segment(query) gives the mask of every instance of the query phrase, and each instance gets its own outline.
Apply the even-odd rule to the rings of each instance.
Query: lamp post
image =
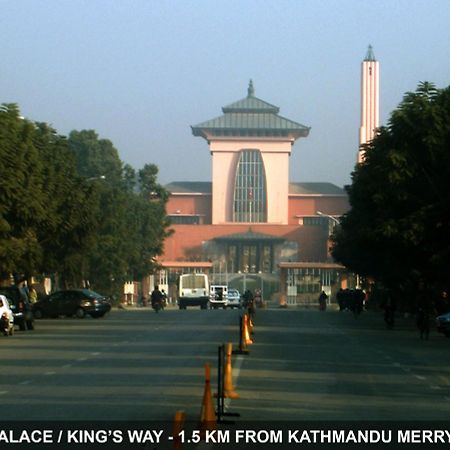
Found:
[[[316,211],[317,215],[321,216],[326,217],[334,222],[335,225],[339,225],[340,223],[340,221],[335,217],[324,213],[320,211]]]

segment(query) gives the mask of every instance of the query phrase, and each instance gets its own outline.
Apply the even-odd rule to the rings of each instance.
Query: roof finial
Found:
[[[369,44],[368,49],[366,56],[364,60],[367,61],[376,61],[373,51],[372,45],[370,45]]]
[[[252,79],[250,79],[248,89],[248,97],[254,97],[255,92],[254,90],[253,83]]]

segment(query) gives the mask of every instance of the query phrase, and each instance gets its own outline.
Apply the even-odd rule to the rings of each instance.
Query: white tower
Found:
[[[359,137],[359,148],[357,160],[358,164],[364,160],[364,151],[361,150],[361,146],[371,141],[374,137],[375,131],[379,126],[379,63],[376,61],[371,44],[370,44],[365,58],[362,63],[361,84],[361,123]]]

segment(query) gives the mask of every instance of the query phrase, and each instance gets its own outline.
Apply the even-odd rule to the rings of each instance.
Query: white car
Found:
[[[228,292],[228,300],[227,307],[232,308],[240,308],[242,307],[241,300],[241,296],[240,292],[236,289],[229,289]]]
[[[7,299],[4,295],[0,295],[0,321],[1,327],[0,331],[6,336],[14,334],[14,316]]]
[[[220,307],[225,309],[228,303],[228,287],[225,285],[210,285],[210,295],[209,299],[210,307],[216,309]]]

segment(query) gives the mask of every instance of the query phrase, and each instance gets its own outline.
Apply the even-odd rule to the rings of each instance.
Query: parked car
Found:
[[[437,330],[441,333],[445,334],[445,336],[450,337],[450,312],[448,312],[444,314],[437,317],[436,316],[436,320]]]
[[[5,296],[8,300],[14,317],[14,323],[19,326],[20,330],[34,330],[34,319],[26,288],[17,286],[9,286],[7,287],[0,287],[0,294]]]
[[[7,336],[14,334],[14,316],[7,299],[4,295],[0,295],[0,332]]]
[[[240,292],[236,289],[229,289],[228,292],[228,302],[227,307],[234,308],[240,308],[242,307],[241,300],[241,296]]]
[[[44,317],[75,316],[82,319],[87,314],[95,318],[101,317],[111,310],[111,304],[108,298],[88,289],[72,289],[58,291],[51,294],[45,298],[37,302],[32,305],[34,317],[38,319]]]

